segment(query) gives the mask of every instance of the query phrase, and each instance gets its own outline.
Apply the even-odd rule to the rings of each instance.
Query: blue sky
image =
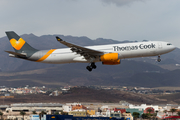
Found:
[[[168,41],[174,44],[175,46],[180,47],[180,7],[180,0],[0,0],[0,27],[1,25],[0,33],[0,37],[5,37],[5,31],[14,31],[20,35],[24,34],[28,34],[32,33],[38,36],[50,34],[56,34],[78,36],[86,36],[92,39],[103,38],[118,40],[135,40],[140,41],[144,40],[161,41]]]

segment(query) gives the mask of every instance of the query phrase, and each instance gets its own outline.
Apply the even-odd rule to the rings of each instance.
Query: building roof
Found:
[[[19,103],[17,104],[12,104],[9,106],[14,107],[62,107],[62,104],[58,103]]]
[[[0,108],[5,108],[9,107],[9,105],[0,105]]]
[[[165,117],[165,119],[174,118],[180,118],[180,116],[168,116],[170,117]]]

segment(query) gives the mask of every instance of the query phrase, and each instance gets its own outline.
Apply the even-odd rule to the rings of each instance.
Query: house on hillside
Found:
[[[69,115],[73,115],[75,117],[86,117],[88,115],[86,110],[82,109],[78,109],[78,110],[71,111],[67,114]]]
[[[144,110],[149,107],[151,107],[155,110],[153,111],[158,111],[159,110],[159,106],[157,105],[151,105],[141,104],[140,106],[138,105],[131,105],[133,104],[129,105],[129,108],[132,109],[144,109]]]
[[[94,110],[87,110],[88,117],[89,116],[95,116],[96,115],[96,111]]]
[[[133,120],[133,117],[131,113],[122,113],[122,118],[123,116],[125,120]]]
[[[147,107],[144,111],[144,113],[148,113],[152,114],[156,112],[155,111],[153,107]]]
[[[133,115],[134,112],[136,112],[140,114],[140,116],[143,114],[144,110],[142,109],[133,109],[127,108],[126,111],[127,112],[131,113]]]
[[[118,112],[125,113],[126,111],[126,109],[120,108],[116,108],[115,107],[114,112]]]
[[[79,105],[76,105],[72,106],[72,111],[75,110],[82,109],[86,110],[87,108],[85,106],[81,105],[77,104]]]

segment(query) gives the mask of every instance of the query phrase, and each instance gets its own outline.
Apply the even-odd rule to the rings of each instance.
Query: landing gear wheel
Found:
[[[98,67],[94,64],[96,63],[91,63],[91,67],[94,69],[96,69]]]
[[[161,62],[160,56],[159,55],[157,61],[160,62]]]
[[[85,68],[89,71],[92,71],[92,69],[96,69],[97,67],[94,62],[91,62],[89,66],[88,66]]]
[[[88,66],[85,68],[89,71],[92,71],[92,68],[89,66]]]
[[[156,60],[159,62],[161,62],[161,59]]]

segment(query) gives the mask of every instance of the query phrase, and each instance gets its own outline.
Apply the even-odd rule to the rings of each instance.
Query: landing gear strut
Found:
[[[160,62],[161,60],[159,55],[157,61]]]
[[[96,69],[97,67],[93,61],[91,64],[90,62],[90,65],[86,67],[87,70],[92,71],[92,69]]]

